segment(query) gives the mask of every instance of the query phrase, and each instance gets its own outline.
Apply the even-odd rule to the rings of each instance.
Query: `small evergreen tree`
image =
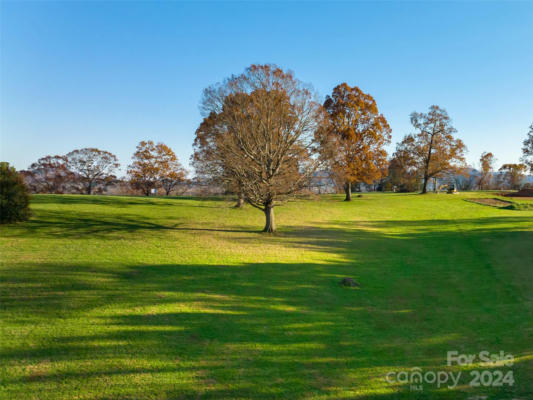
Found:
[[[9,223],[27,220],[30,214],[29,207],[29,197],[28,190],[21,175],[17,173],[15,169],[6,162],[0,162],[0,224]]]

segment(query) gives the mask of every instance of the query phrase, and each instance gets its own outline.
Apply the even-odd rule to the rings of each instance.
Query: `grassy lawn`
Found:
[[[34,196],[32,208],[34,215],[30,222],[0,228],[1,328],[0,398],[5,399],[330,399],[353,398],[392,399],[464,399],[477,394],[493,399],[533,399],[533,210],[500,209],[465,201],[466,197],[490,197],[490,192],[452,195],[366,194],[346,204],[340,196],[325,196],[317,200],[295,201],[275,209],[280,233],[271,237],[257,232],[263,225],[263,214],[249,206],[240,211],[223,199],[175,199],[57,195]],[[386,381],[389,371],[409,371],[416,366],[425,371],[462,372],[460,384],[452,390],[425,383],[422,391],[411,391],[409,384]],[[504,351],[516,357],[512,368],[493,365],[446,366],[447,350],[469,354]],[[515,385],[499,387],[469,387],[471,370],[513,370]],[[338,281],[347,275],[361,284],[359,288],[340,287]]]

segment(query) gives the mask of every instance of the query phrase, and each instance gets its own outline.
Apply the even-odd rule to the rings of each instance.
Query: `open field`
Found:
[[[34,196],[33,217],[29,222],[0,228],[1,270],[1,399],[329,399],[352,398],[393,399],[463,399],[475,395],[487,395],[491,399],[533,399],[533,210],[498,209],[464,200],[492,195],[480,192],[454,195],[366,194],[347,204],[338,196],[324,196],[318,200],[296,201],[275,209],[280,233],[271,237],[257,232],[264,224],[262,213],[250,207],[239,210],[223,199],[177,199],[59,195]],[[409,384],[387,383],[387,372],[409,370],[416,366],[425,371],[463,372],[456,389],[438,389],[435,384],[424,384],[423,391],[410,391]],[[446,352],[472,353],[505,351],[516,357],[513,367],[471,365],[446,367]],[[514,386],[472,388],[470,371],[487,370],[514,371]],[[354,277],[360,288],[342,288],[337,282],[344,276]]]

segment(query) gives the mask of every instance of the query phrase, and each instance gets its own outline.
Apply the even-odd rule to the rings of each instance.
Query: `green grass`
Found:
[[[392,399],[465,399],[476,394],[490,399],[533,398],[533,211],[499,209],[472,203],[464,199],[494,195],[475,193],[456,195],[366,194],[346,204],[340,196],[325,196],[317,200],[291,202],[276,209],[279,235],[262,235],[263,215],[250,207],[239,210],[223,199],[172,199],[121,197],[39,195],[33,198],[33,218],[26,223],[0,227],[1,291],[0,399],[330,399],[353,398]],[[439,390],[435,384],[424,384],[422,392],[411,391],[408,384],[390,384],[384,379],[388,372],[414,369],[463,372],[459,387]],[[492,366],[446,367],[446,351],[472,354],[482,351],[511,353],[516,359],[513,368]],[[473,388],[468,385],[472,369],[514,371],[514,386]],[[348,275],[362,285],[358,288],[339,287],[338,281]]]
[[[518,210],[533,210],[533,197],[531,200],[527,199],[519,199],[521,200],[514,199],[510,201],[511,203],[509,207],[509,209]]]

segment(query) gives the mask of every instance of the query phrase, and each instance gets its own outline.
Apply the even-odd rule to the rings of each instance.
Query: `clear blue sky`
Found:
[[[45,154],[64,154],[76,148],[97,147],[116,153],[124,167],[128,164],[137,142],[144,139],[164,142],[172,147],[184,163],[188,163],[195,130],[200,121],[198,105],[203,88],[243,69],[251,63],[275,63],[294,72],[301,80],[312,83],[322,99],[337,83],[346,82],[372,94],[393,128],[393,145],[410,131],[409,114],[413,111],[425,111],[432,103],[447,108],[461,137],[469,147],[468,162],[476,163],[482,150],[493,151],[500,163],[518,161],[522,142],[533,119],[533,2],[419,2],[287,3],[121,2],[4,2],[0,3],[1,22],[0,159],[12,163],[20,170]]]

